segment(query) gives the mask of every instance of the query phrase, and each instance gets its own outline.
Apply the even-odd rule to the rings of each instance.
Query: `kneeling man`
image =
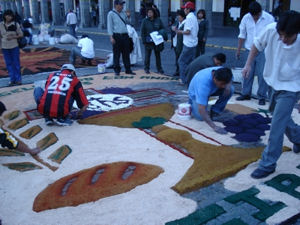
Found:
[[[189,97],[189,101],[192,106],[192,116],[199,120],[203,120],[216,132],[221,134],[225,134],[227,133],[223,128],[216,125],[213,121],[214,117],[218,116],[225,108],[234,91],[234,87],[232,85],[232,73],[229,68],[217,67],[211,67],[198,71],[200,72],[196,73],[191,82],[188,91]],[[210,116],[207,111],[207,107],[210,96],[219,96],[219,98],[215,104],[211,107]]]

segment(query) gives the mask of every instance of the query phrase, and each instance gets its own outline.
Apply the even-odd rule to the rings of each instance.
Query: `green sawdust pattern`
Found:
[[[151,105],[147,107],[139,107],[122,110],[102,114],[94,116],[78,121],[81,124],[90,124],[99,125],[114,126],[124,128],[133,128],[132,122],[139,121],[144,117],[161,117],[169,120],[172,116],[174,112],[174,107],[168,103],[161,104]]]
[[[154,117],[144,117],[139,121],[134,122],[133,121],[132,126],[136,128],[148,129],[153,127],[154,126],[163,124],[167,121],[164,118],[160,117],[152,118]]]
[[[16,130],[23,127],[29,123],[27,119],[25,117],[24,119],[18,120],[12,123],[8,126],[9,129]]]
[[[0,156],[25,156],[25,154],[21,152],[15,150],[7,149],[0,149]]]
[[[4,115],[4,118],[8,120],[13,120],[17,118],[20,114],[20,111],[18,110],[11,112]]]
[[[37,147],[38,147],[43,150],[44,150],[50,146],[56,143],[58,140],[57,136],[56,136],[53,132],[49,134],[45,137],[39,141],[38,140]]]
[[[193,138],[191,134],[183,130],[173,129],[163,126],[159,126],[158,128],[154,127],[153,131],[157,133],[157,137],[167,143],[179,145],[187,150],[190,155],[194,158],[194,162],[191,168],[187,172],[180,182],[179,182],[172,188],[180,194],[198,189],[204,186],[207,186],[226,177],[231,176],[251,163],[258,160],[260,158],[263,148],[248,148],[250,149],[235,148],[231,146],[217,146],[201,142]]]
[[[43,168],[33,163],[29,162],[22,162],[20,163],[13,163],[3,164],[3,166],[5,166],[12,170],[16,170],[22,172],[33,170],[40,169],[41,169]]]
[[[26,139],[30,139],[39,133],[42,129],[40,126],[36,125],[21,133],[20,136]]]
[[[70,147],[66,145],[65,145],[63,146],[62,146],[54,152],[47,158],[50,159],[51,159],[51,160],[60,164],[72,151]]]

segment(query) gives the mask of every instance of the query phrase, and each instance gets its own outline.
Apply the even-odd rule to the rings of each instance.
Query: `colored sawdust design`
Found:
[[[191,134],[183,130],[173,129],[163,126],[159,126],[159,130],[153,129],[159,139],[165,142],[181,146],[194,158],[194,162],[191,168],[187,172],[180,182],[179,182],[173,187],[175,191],[182,194],[211,184],[224,178],[234,174],[251,163],[258,160],[260,158],[263,148],[251,148],[247,149],[239,148],[235,148],[231,146],[217,146],[201,142],[193,138]]]
[[[0,149],[0,156],[25,156],[25,154],[21,152],[15,150],[9,149]]]
[[[130,88],[126,88],[114,87],[108,87],[104,89],[101,89],[100,91],[101,93],[106,94],[122,94],[120,95],[131,93],[134,91]]]
[[[25,131],[20,134],[21,137],[26,139],[30,139],[35,136],[40,132],[41,132],[42,128],[40,126],[36,125],[37,126],[34,126]]]
[[[45,189],[34,199],[33,210],[37,212],[68,206],[76,206],[81,204],[99,200],[99,199],[127,192],[140,185],[146,184],[155,178],[159,176],[159,174],[163,173],[163,169],[157,166],[150,165],[131,162],[115,162],[117,163],[105,164],[80,171],[62,178],[50,185]]]
[[[20,163],[14,163],[2,164],[2,165],[7,167],[12,170],[15,170],[21,172],[29,171],[34,170],[41,169],[43,168],[33,163],[29,162],[22,162]]]
[[[48,47],[46,48],[28,48],[20,50],[21,72],[22,75],[26,75],[52,71],[59,70],[63,64],[69,61],[70,51],[65,50],[54,47]],[[0,56],[0,77],[7,77],[8,75],[5,63],[2,54]],[[96,65],[105,61],[104,59],[96,58],[92,61],[92,66],[96,66]],[[89,67],[91,66],[81,65],[80,63],[80,59],[77,59],[75,66],[78,67]]]
[[[63,146],[62,146],[50,155],[48,158],[49,159],[55,162],[60,164],[72,151],[72,150],[69,146],[65,145]]]
[[[141,107],[134,107],[126,109],[105,113],[87,118],[82,120],[77,121],[81,124],[90,124],[108,126],[114,126],[124,128],[133,128],[132,122],[139,121],[144,117],[148,116],[149,117],[161,117],[167,120],[171,118],[174,112],[174,107],[168,103],[163,104],[158,104]]]
[[[204,208],[198,209],[186,217],[181,219],[166,223],[166,225],[185,225],[204,224],[209,222],[209,224],[238,225],[243,225],[247,223],[240,219],[232,219],[232,217],[242,217],[242,215],[238,215],[239,211],[243,213],[242,210],[237,210],[234,215],[230,215],[231,212],[226,210],[221,206],[217,204],[212,204]],[[233,204],[230,208],[231,211],[234,210],[234,206],[239,207],[244,203],[249,204],[257,209],[251,216],[261,222],[265,222],[268,218],[272,216],[286,206],[283,202],[278,202],[270,204],[270,201],[264,201],[255,196],[260,192],[257,188],[253,187],[249,189],[238,193],[237,193],[223,199],[230,204]],[[249,224],[260,224],[251,220]]]
[[[239,104],[227,104],[226,107],[226,109],[237,114],[250,114],[254,112],[255,110],[252,108]]]
[[[53,132],[49,134],[45,137],[39,141],[38,140],[37,147],[38,147],[43,150],[44,150],[50,146],[56,143],[58,140],[57,135],[56,137],[55,132],[54,134]]]
[[[131,92],[133,93],[124,94],[127,96],[133,99],[135,100],[133,101],[139,101],[151,99],[161,97],[163,96],[174,95],[175,93],[168,91],[164,89],[157,88],[154,88],[150,89],[142,90]]]
[[[27,119],[30,120],[35,120],[43,118],[43,116],[36,110],[38,109],[34,109],[32,110],[24,111],[24,115],[25,114]]]
[[[12,123],[7,127],[10,129],[15,130],[19,129],[23,127],[29,123],[27,119],[25,117],[24,119],[18,120]]]
[[[13,120],[17,118],[20,114],[20,111],[18,110],[11,112],[4,115],[4,118],[8,120]]]
[[[144,117],[139,121],[134,122],[133,121],[132,126],[136,128],[147,129],[151,128],[158,125],[164,124],[167,121],[164,118],[160,117],[154,117],[156,118],[150,117]]]

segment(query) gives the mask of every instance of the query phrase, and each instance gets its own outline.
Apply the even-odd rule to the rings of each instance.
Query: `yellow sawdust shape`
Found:
[[[226,109],[232,112],[239,114],[250,114],[254,112],[254,109],[251,108],[240,104],[227,104]]]
[[[17,111],[10,112],[4,115],[4,119],[8,120],[12,120],[16,118],[20,115],[20,111],[19,110],[15,110]]]
[[[176,184],[173,188],[176,191],[181,194],[189,192],[211,184],[224,178],[232,175],[245,167],[249,164],[259,159],[263,149],[262,147],[245,149],[228,146],[217,146],[201,142],[193,138],[191,134],[183,130],[173,129],[163,126],[154,127],[153,131],[157,133],[157,137],[165,142],[179,145],[186,149],[194,159],[194,163],[184,176],[181,181]]]
[[[24,126],[28,124],[28,121],[25,117],[24,119],[18,120],[12,123],[8,126],[9,129],[16,130],[23,127]]]
[[[38,140],[37,147],[38,147],[43,150],[44,150],[50,146],[56,143],[58,140],[57,135],[56,137],[55,132],[54,134],[53,132],[49,134],[45,137],[39,141]]]
[[[20,136],[26,139],[30,139],[39,133],[42,129],[40,126],[36,125],[21,133]]]
[[[167,103],[163,103],[165,104],[161,104],[151,105],[147,107],[140,107],[129,109],[115,111],[111,113],[103,114],[90,117],[79,121],[80,124],[90,124],[99,125],[114,126],[124,128],[133,128],[132,123],[136,121],[140,121],[141,119],[142,118],[146,116],[151,117],[162,117],[168,120],[171,118],[174,112],[174,108],[171,104]]]

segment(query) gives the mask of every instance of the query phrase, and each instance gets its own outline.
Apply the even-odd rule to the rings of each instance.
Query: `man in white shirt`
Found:
[[[67,15],[67,19],[66,23],[68,27],[69,25],[69,30],[70,34],[76,38],[77,38],[75,29],[77,24],[77,17],[75,13],[70,9],[69,13]]]
[[[248,55],[253,43],[254,39],[260,35],[264,30],[267,25],[274,22],[274,17],[262,10],[261,5],[257,2],[252,2],[249,6],[249,12],[243,18],[240,24],[240,33],[238,37],[238,48],[236,54],[237,58],[240,59],[240,50],[244,42]],[[258,89],[257,94],[259,101],[259,105],[265,105],[265,101],[267,97],[267,90],[268,88],[263,78],[263,73],[265,61],[265,57],[263,51],[257,55],[251,66],[252,70],[248,77],[244,77],[242,87],[242,95],[237,98],[239,101],[251,99],[251,95],[254,76],[257,75],[258,79]]]
[[[273,115],[270,133],[267,147],[265,148],[260,162],[258,168],[250,175],[256,179],[263,178],[274,172],[276,167],[276,163],[282,152],[284,133],[293,144],[293,150],[296,154],[300,152],[300,126],[293,121],[291,115],[295,105],[300,98],[300,33],[300,13],[293,11],[286,11],[279,19],[278,23],[269,24],[260,36],[255,40],[242,73],[246,76],[251,72],[251,65],[259,51],[265,51],[266,61],[263,75],[266,82],[271,88],[270,109]]]
[[[78,56],[81,57],[82,62],[84,65],[87,60],[89,66],[90,64],[91,66],[91,60],[95,57],[94,44],[93,40],[92,40],[85,34],[84,33],[79,41],[77,46],[72,48],[70,56],[70,63],[74,65],[76,61],[76,57]]]
[[[180,77],[183,84],[187,84],[186,77],[186,69],[190,62],[194,60],[196,54],[196,50],[198,42],[198,30],[199,28],[197,19],[195,15],[194,16],[195,7],[194,3],[189,1],[183,6],[186,17],[185,21],[184,30],[181,30],[177,29],[176,32],[178,34],[182,34],[183,36],[183,48],[179,58],[178,61]]]

